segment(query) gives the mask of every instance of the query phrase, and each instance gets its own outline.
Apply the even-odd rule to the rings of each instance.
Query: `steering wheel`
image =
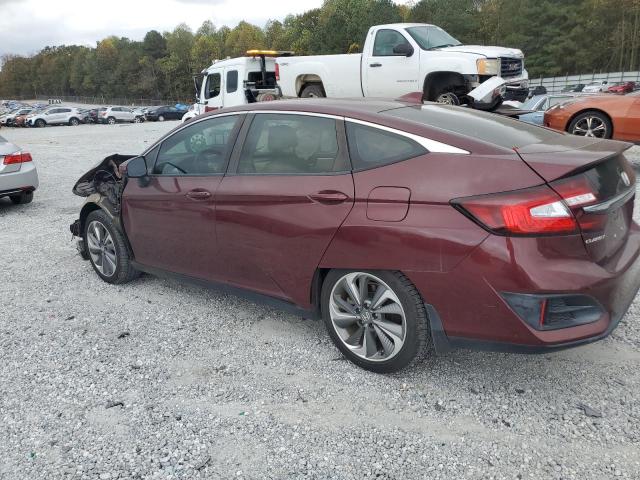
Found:
[[[184,174],[188,174],[187,173],[185,170],[171,162],[164,162],[163,165],[163,170],[166,165],[170,165],[171,166],[180,172]]]
[[[195,163],[198,165],[205,162],[209,164],[209,163],[213,163],[206,158],[207,155],[213,154],[217,155],[222,156],[224,152],[224,148],[217,146],[211,146],[201,151],[196,154]]]

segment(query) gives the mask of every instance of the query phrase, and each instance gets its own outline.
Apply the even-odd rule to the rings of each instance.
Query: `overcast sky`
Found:
[[[77,44],[95,46],[96,41],[111,35],[124,36],[140,41],[146,32],[153,29],[161,32],[172,29],[180,23],[187,23],[194,31],[208,18],[218,27],[225,25],[233,27],[242,19],[263,27],[268,19],[282,19],[289,13],[295,14],[320,6],[323,0],[103,0],[0,0],[0,56],[8,53],[28,55],[36,52],[46,46]]]

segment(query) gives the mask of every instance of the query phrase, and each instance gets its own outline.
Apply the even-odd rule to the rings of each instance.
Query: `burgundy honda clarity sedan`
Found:
[[[374,372],[395,372],[423,355],[458,347],[513,352],[545,352],[592,342],[608,335],[621,320],[640,287],[640,229],[632,219],[636,177],[625,155],[627,143],[562,134],[493,114],[439,104],[413,104],[397,101],[314,99],[253,104],[203,115],[177,127],[138,156],[113,154],[79,180],[73,192],[88,198],[71,230],[78,238],[78,248],[101,278],[110,283],[127,283],[143,271],[247,295],[310,317],[322,318],[335,345],[352,362]]]

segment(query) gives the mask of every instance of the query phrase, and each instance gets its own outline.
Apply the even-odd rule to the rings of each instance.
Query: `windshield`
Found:
[[[405,29],[423,50],[427,50],[441,47],[462,45],[459,41],[450,35],[445,31],[439,27],[431,25],[424,25],[426,26],[409,27]]]

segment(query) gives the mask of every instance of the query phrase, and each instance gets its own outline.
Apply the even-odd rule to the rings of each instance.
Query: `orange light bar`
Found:
[[[252,50],[248,50],[246,53],[247,56],[263,56],[261,55],[273,57],[282,56],[288,56],[293,55],[294,51],[285,51],[265,50],[254,49]]]

